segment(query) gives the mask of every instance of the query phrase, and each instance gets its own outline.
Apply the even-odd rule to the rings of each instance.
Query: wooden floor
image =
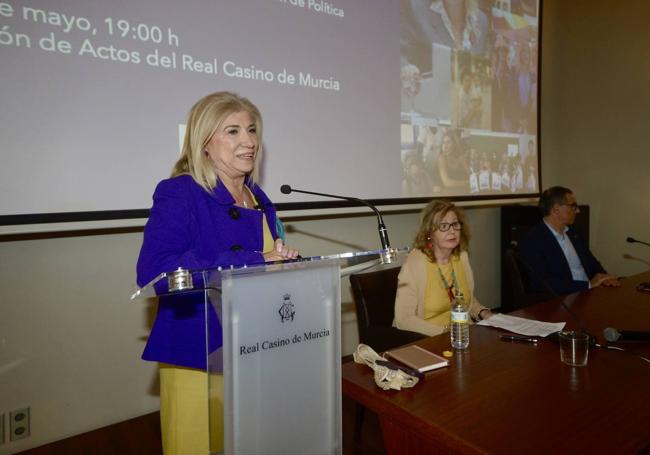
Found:
[[[159,413],[155,412],[133,419],[36,448],[20,453],[31,455],[141,455],[162,455]],[[374,455],[385,454],[380,427],[376,415],[366,410],[360,441],[355,442],[353,437],[356,408],[354,402],[344,397],[342,405],[343,431],[343,455]]]

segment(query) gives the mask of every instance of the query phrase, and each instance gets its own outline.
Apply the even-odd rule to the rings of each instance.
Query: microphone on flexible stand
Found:
[[[650,246],[650,243],[645,242],[640,240],[635,239],[631,237],[627,237],[626,240],[629,243],[639,243],[643,244],[647,246]]]
[[[365,200],[353,197],[342,196],[296,189],[291,187],[290,185],[285,184],[281,186],[280,191],[284,194],[289,194],[293,192],[340,199],[354,202],[358,204],[366,206],[373,210],[377,217],[379,235],[382,247],[385,252],[382,256],[382,261],[385,263],[390,263],[393,261],[394,257],[388,236],[388,232],[383,220],[382,216],[378,209],[373,205]]]

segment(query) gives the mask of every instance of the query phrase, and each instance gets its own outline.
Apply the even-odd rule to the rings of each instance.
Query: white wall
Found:
[[[134,266],[142,234],[124,234],[18,241],[0,243],[0,273],[2,277],[0,319],[0,414],[25,406],[31,406],[32,436],[24,440],[0,446],[0,453],[27,448],[155,410],[158,405],[157,400],[148,393],[154,377],[154,366],[138,360],[148,330],[147,315],[143,303],[131,303],[128,298],[134,287]]]

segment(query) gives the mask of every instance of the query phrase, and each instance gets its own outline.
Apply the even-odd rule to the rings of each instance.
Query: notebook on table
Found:
[[[448,366],[449,364],[449,360],[443,357],[433,353],[417,345],[411,345],[409,346],[403,347],[387,351],[385,354],[389,357],[420,372],[425,372]]]

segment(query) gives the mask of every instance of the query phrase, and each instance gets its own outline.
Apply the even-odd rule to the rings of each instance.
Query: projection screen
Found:
[[[196,99],[214,91],[229,90],[247,97],[259,106],[264,118],[264,145],[260,184],[273,200],[285,209],[322,205],[323,198],[279,193],[284,183],[300,189],[352,196],[392,204],[404,204],[432,197],[471,198],[505,198],[539,193],[538,120],[538,35],[539,6],[536,0],[485,1],[481,0],[328,0],[156,0],[112,1],[84,0],[0,0],[0,103],[0,127],[3,163],[0,169],[0,224],[129,217],[146,216],[157,181],[168,177],[179,154],[187,112]]]

